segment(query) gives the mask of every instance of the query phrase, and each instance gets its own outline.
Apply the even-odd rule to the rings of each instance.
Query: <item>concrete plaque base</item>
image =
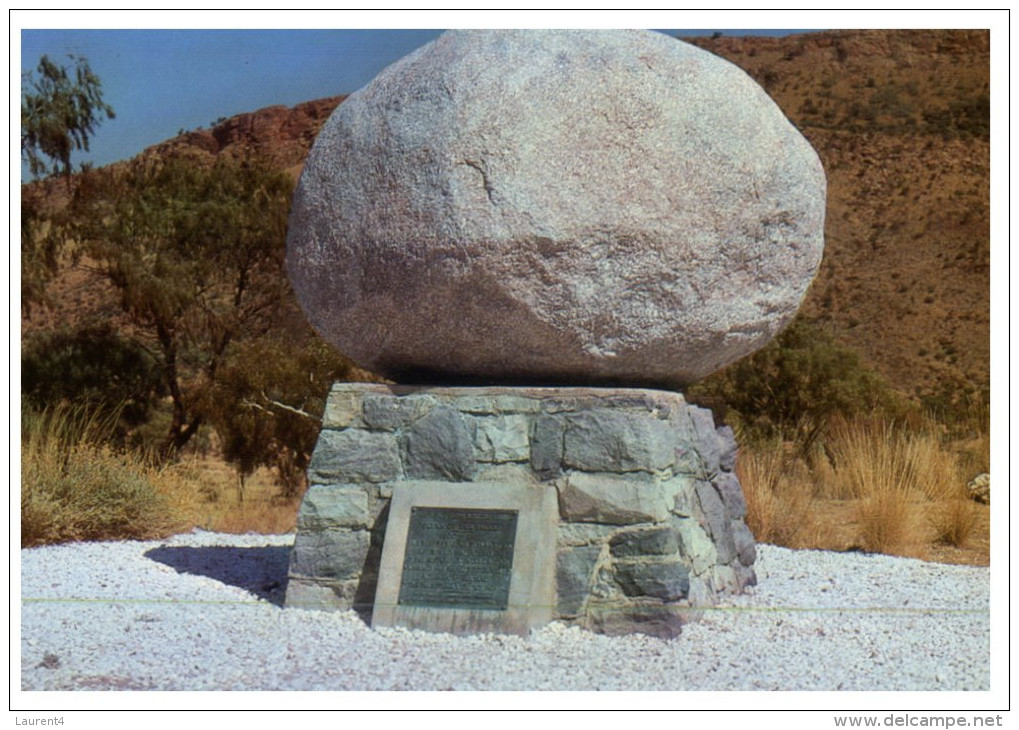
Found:
[[[394,485],[372,615],[372,626],[394,626],[455,633],[475,633],[486,632],[526,634],[530,629],[545,624],[552,619],[555,594],[556,528],[558,520],[557,492],[554,488],[537,485],[526,487],[512,484],[409,481]],[[493,576],[486,553],[492,550],[482,539],[471,539],[466,527],[459,541],[450,529],[444,547],[420,546],[416,549],[428,550],[427,560],[431,562],[430,575],[414,577],[419,589],[412,595],[401,589],[415,546],[407,542],[415,509],[451,509],[451,513],[479,517],[489,512],[494,516],[516,515],[507,600],[494,600],[489,607],[478,608],[487,602],[485,592],[500,594],[498,576]],[[435,600],[426,600],[429,577],[439,588],[450,573],[458,574],[465,586],[450,587],[444,605]],[[478,520],[481,529],[488,529],[489,522]],[[495,577],[495,585],[488,584]]]

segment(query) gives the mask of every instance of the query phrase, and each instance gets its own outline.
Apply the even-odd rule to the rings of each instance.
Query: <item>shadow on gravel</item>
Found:
[[[284,602],[290,554],[290,546],[239,547],[219,546],[198,547],[178,546],[162,546],[145,552],[146,557],[169,566],[181,573],[205,576],[248,591],[260,598],[281,607]]]

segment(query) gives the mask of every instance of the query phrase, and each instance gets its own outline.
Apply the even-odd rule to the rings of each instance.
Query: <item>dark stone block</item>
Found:
[[[753,568],[749,566],[740,565],[736,565],[734,569],[740,592],[747,587],[757,585],[757,581],[756,574]]]
[[[714,479],[713,483],[729,513],[730,517],[734,519],[742,519],[746,514],[746,504],[741,485],[735,474],[728,472],[719,472]]]
[[[679,537],[675,530],[670,527],[660,527],[619,533],[611,539],[610,546],[611,554],[615,557],[638,557],[646,555],[674,555],[679,552],[680,544]]]
[[[696,436],[696,449],[701,461],[701,465],[704,471],[704,476],[709,478],[715,475],[719,470],[721,454],[721,445],[715,427],[712,412],[708,409],[690,406],[689,412]]]
[[[674,601],[685,597],[689,591],[689,570],[680,561],[654,562],[637,562],[619,561],[614,564],[615,579],[625,595],[633,597],[648,597],[661,599],[667,601]]]
[[[709,533],[716,546],[718,563],[724,565],[730,563],[736,556],[736,550],[732,528],[732,520],[718,492],[713,485],[707,482],[698,482],[695,487],[703,519],[702,524]]]
[[[738,554],[740,564],[744,566],[749,566],[753,565],[756,559],[756,548],[754,536],[747,525],[741,521],[734,521],[732,527],[735,547]]]
[[[421,397],[402,397],[387,395],[368,394],[363,399],[363,417],[366,424],[369,428],[379,430],[393,430],[404,427],[426,413],[433,403]]]
[[[639,633],[662,639],[671,639],[680,635],[684,621],[679,611],[674,607],[657,603],[645,603],[636,605],[604,606],[590,612],[588,624],[592,631],[611,636],[615,636]]]
[[[719,462],[720,468],[726,471],[731,471],[735,468],[735,464],[738,448],[732,427],[727,426],[722,426],[716,429],[716,433],[718,437],[720,446],[720,455]]]
[[[556,576],[557,586],[557,611],[562,616],[574,616],[578,614],[588,594],[591,577],[598,560],[601,550],[600,546],[584,546],[560,550],[557,556]]]
[[[534,421],[531,437],[531,465],[533,470],[544,480],[554,479],[562,473],[562,469],[565,423],[561,417],[543,415],[537,417]]]

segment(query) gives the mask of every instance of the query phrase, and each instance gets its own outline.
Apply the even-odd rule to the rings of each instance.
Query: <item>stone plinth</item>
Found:
[[[715,428],[710,411],[687,404],[679,393],[636,389],[490,387],[486,388],[406,387],[346,383],[335,385],[326,404],[321,435],[309,468],[309,486],[298,517],[298,531],[291,560],[286,606],[312,609],[373,611],[393,491],[413,490],[419,482],[434,491],[437,482],[450,482],[450,492],[499,484],[553,493],[558,506],[551,618],[610,634],[637,632],[674,637],[685,620],[724,595],[754,583],[755,544],[744,522],[745,504],[734,469],[736,445],[730,428]]]

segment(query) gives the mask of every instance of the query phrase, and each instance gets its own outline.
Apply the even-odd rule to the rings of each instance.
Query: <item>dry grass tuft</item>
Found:
[[[963,497],[945,499],[934,505],[928,515],[928,519],[935,531],[935,540],[939,543],[956,547],[963,547],[968,543],[978,524],[980,515],[980,508],[973,500]]]
[[[968,477],[967,454],[977,461],[985,446],[978,436],[963,442],[949,440],[944,428],[931,418],[918,417],[905,424],[884,420],[841,421],[834,424],[821,444],[806,456],[795,444],[770,442],[745,445],[736,468],[748,503],[747,523],[759,541],[795,548],[842,550],[856,547],[873,552],[922,557],[975,542],[981,544],[982,507],[968,499],[964,488]]]
[[[40,414],[25,412],[22,417],[21,543],[23,547],[76,540],[145,539],[166,536],[184,527],[180,514],[172,505],[171,494],[180,487],[171,477],[149,466],[132,454],[118,451],[105,444],[109,423],[101,422],[86,411],[56,408]]]
[[[797,474],[790,473],[786,466],[786,456],[781,443],[774,442],[753,450],[741,451],[737,464],[737,475],[742,485],[747,506],[746,522],[757,541],[786,546],[802,546],[804,537],[810,530],[809,514],[812,499],[810,483]]]
[[[21,547],[86,540],[157,539],[195,527],[218,532],[280,534],[293,530],[300,500],[279,500],[278,489],[265,469],[249,479],[242,494],[234,471],[224,463],[211,460],[185,462],[156,468],[135,452],[116,449],[107,444],[114,420],[102,421],[84,410],[58,407],[39,414],[27,410],[22,416]]]
[[[922,540],[911,503],[923,499],[939,501],[958,487],[957,469],[954,456],[943,448],[934,428],[926,426],[908,429],[896,426],[886,421],[855,421],[837,424],[832,432],[829,448],[835,459],[835,490],[839,498],[858,500],[857,512],[862,546],[869,551],[901,554],[915,552]]]
[[[911,554],[915,552],[920,542],[909,495],[900,489],[881,492],[876,492],[860,500],[856,507],[856,513],[860,528],[860,538],[864,549],[868,551],[895,554]]]

